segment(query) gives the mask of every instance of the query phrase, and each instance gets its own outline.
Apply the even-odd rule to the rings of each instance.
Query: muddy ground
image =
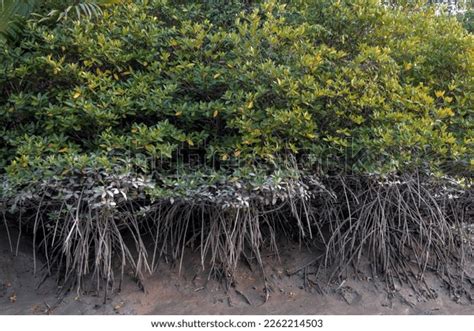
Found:
[[[270,254],[265,257],[267,284],[270,290],[266,301],[265,284],[261,269],[251,264],[243,264],[236,275],[234,283],[229,285],[224,281],[215,279],[202,269],[198,255],[185,256],[181,273],[178,266],[162,263],[157,272],[145,279],[145,292],[140,289],[133,277],[126,275],[120,292],[110,293],[104,305],[104,293],[93,292],[79,295],[74,291],[58,297],[58,286],[53,278],[44,279],[41,273],[34,274],[32,247],[23,241],[17,255],[12,252],[4,231],[0,230],[0,314],[208,314],[414,314],[474,314],[474,304],[465,298],[456,298],[434,274],[426,274],[427,289],[434,294],[434,298],[428,299],[423,290],[417,292],[407,286],[400,286],[391,291],[375,276],[360,275],[348,277],[328,284],[311,274],[311,267],[303,267],[312,261],[316,253],[289,243],[280,252],[279,258]]]

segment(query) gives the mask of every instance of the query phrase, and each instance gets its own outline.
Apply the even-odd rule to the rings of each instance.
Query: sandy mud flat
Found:
[[[265,260],[266,287],[262,270],[243,263],[231,284],[211,276],[201,268],[199,257],[191,254],[184,257],[182,271],[178,266],[162,263],[157,272],[146,277],[144,292],[131,275],[125,275],[121,290],[109,294],[104,305],[104,292],[77,293],[73,291],[58,296],[58,287],[53,277],[44,278],[41,272],[34,273],[32,247],[25,243],[21,244],[17,255],[11,251],[5,234],[0,232],[0,314],[474,314],[474,304],[464,296],[456,297],[434,274],[427,273],[425,288],[432,292],[432,298],[427,298],[423,290],[415,291],[408,286],[401,286],[389,291],[384,283],[375,277],[365,275],[351,276],[328,284],[322,282],[308,265],[315,253],[291,244],[281,250],[279,258],[269,254]],[[269,289],[266,301],[265,287]]]

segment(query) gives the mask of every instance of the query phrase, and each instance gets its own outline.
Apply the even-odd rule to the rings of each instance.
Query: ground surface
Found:
[[[0,230],[0,314],[283,314],[474,314],[474,305],[465,299],[455,300],[439,280],[429,273],[426,279],[429,287],[435,295],[435,299],[428,299],[406,287],[400,287],[391,293],[387,292],[385,285],[375,277],[362,276],[357,279],[350,277],[326,286],[321,286],[316,278],[308,272],[308,268],[300,268],[310,262],[315,253],[290,245],[280,253],[280,261],[273,256],[266,256],[266,272],[269,285],[272,289],[266,303],[263,278],[260,270],[251,270],[249,266],[242,265],[233,284],[227,288],[225,282],[209,279],[208,274],[202,271],[197,256],[186,256],[183,262],[184,268],[179,272],[178,268],[163,263],[157,272],[145,280],[146,292],[141,291],[131,276],[126,276],[121,292],[110,294],[106,304],[102,293],[93,293],[85,294],[69,293],[58,299],[56,282],[50,278],[43,281],[41,275],[34,275],[32,247],[21,243],[17,256],[12,252],[4,231]]]

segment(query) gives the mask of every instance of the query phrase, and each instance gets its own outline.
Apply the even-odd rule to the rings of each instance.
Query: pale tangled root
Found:
[[[126,267],[134,270],[135,277],[143,283],[145,272],[153,273],[162,259],[174,261],[182,268],[182,257],[186,249],[199,249],[203,267],[217,270],[231,278],[241,258],[250,255],[263,268],[262,247],[270,247],[278,253],[278,235],[284,233],[287,238],[303,240],[309,244],[322,244],[325,249],[324,257],[316,263],[331,270],[332,277],[342,276],[350,269],[357,269],[362,257],[370,261],[374,273],[383,275],[390,289],[397,282],[411,285],[415,290],[423,288],[423,275],[428,270],[436,272],[450,287],[456,295],[469,294],[473,279],[466,269],[473,262],[471,229],[473,222],[472,189],[449,180],[436,180],[416,175],[383,177],[369,176],[303,177],[260,190],[249,190],[242,185],[200,190],[185,198],[162,199],[152,203],[143,192],[152,184],[145,179],[131,176],[113,177],[100,187],[92,180],[82,181],[74,186],[64,182],[46,183],[35,194],[16,201],[19,224],[33,234],[35,248],[45,256],[48,273],[56,272],[60,280],[68,287],[75,286],[79,291],[92,281],[96,288],[107,290],[120,285]],[[61,190],[69,192],[67,196]]]

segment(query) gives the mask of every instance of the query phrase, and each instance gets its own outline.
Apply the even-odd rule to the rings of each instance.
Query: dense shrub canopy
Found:
[[[101,18],[68,19],[57,23],[30,20],[19,42],[0,46],[0,165],[2,174],[12,183],[20,184],[91,168],[119,171],[127,165],[147,174],[153,168],[163,175],[198,166],[224,173],[244,174],[251,168],[266,169],[285,168],[284,160],[289,154],[301,164],[301,169],[313,172],[345,171],[384,174],[422,168],[434,173],[467,176],[473,167],[474,38],[455,19],[444,15],[436,16],[434,10],[416,7],[389,9],[372,0],[331,1],[327,0],[302,1],[286,5],[273,0],[255,4],[200,5],[190,1],[176,4],[162,0],[138,0],[106,8]]]
[[[160,260],[181,262],[186,247],[199,251],[203,268],[209,265],[213,274],[231,277],[242,256],[263,266],[262,249],[278,252],[280,235],[318,249],[315,266],[331,269],[332,278],[346,276],[350,268],[357,272],[362,262],[383,276],[393,294],[398,283],[420,283],[422,293],[435,296],[422,280],[425,270],[435,270],[451,292],[470,295],[473,279],[467,272],[472,264],[472,205],[474,66],[474,41],[467,22],[426,7],[426,1],[326,0],[207,1],[125,0],[84,1],[100,9],[93,15],[64,17],[70,6],[80,6],[84,2],[49,0],[34,8],[41,13],[30,17],[20,36],[0,40],[0,212],[12,248],[9,224],[33,235],[33,247],[46,257],[46,272],[57,271],[64,290],[73,286],[84,289],[92,281],[98,288],[113,288],[119,265],[121,277],[128,273],[143,283],[143,272],[155,272]],[[62,3],[55,15],[48,15],[58,2]],[[119,1],[121,5],[99,6]]]

